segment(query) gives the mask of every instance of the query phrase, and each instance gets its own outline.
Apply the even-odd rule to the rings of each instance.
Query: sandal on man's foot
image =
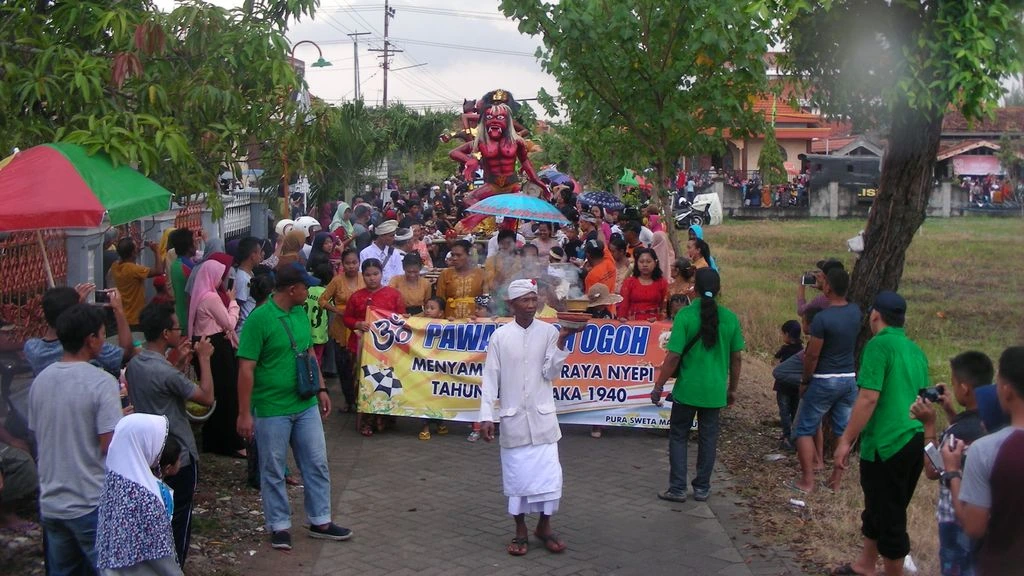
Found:
[[[528,538],[513,538],[510,543],[506,546],[506,550],[510,555],[517,556],[523,556],[527,554],[528,550]]]
[[[363,436],[367,437],[371,437],[373,435],[373,431],[371,427],[369,425],[365,425],[361,427],[360,432]]]
[[[440,435],[446,435],[450,432],[449,431],[448,427],[445,425],[440,425],[440,423],[437,427],[437,434]]]
[[[418,435],[419,440],[430,440],[431,438],[431,433],[428,431],[420,431]]]
[[[551,533],[547,535],[542,535],[534,531],[534,536],[541,540],[547,550],[553,553],[561,553],[568,547],[559,537],[556,533]]]

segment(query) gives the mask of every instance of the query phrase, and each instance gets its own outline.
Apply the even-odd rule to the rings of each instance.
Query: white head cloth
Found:
[[[123,417],[116,425],[106,459],[106,466],[108,470],[116,473],[127,479],[143,486],[160,498],[160,493],[156,479],[151,470],[152,466],[158,464],[168,433],[168,422],[166,416],[136,413]]]
[[[508,289],[508,300],[514,300],[529,293],[537,294],[537,284],[535,280],[531,279],[520,279],[510,282]]]

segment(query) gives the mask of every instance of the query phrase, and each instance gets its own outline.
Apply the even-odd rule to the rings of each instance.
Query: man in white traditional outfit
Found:
[[[541,513],[534,535],[551,551],[560,554],[567,546],[551,529],[550,518],[557,510],[562,491],[562,472],[558,457],[557,443],[561,436],[553,401],[552,380],[556,379],[568,355],[566,344],[572,332],[535,319],[538,303],[536,280],[524,279],[511,282],[507,294],[510,310],[514,319],[495,330],[489,340],[483,374],[480,416],[482,437],[488,442],[494,439],[496,416],[500,416],[501,428],[500,444],[504,492],[509,500],[508,508],[516,523],[516,535],[507,547],[508,553],[519,557],[528,551],[528,531],[525,519],[526,513]],[[494,407],[500,396],[500,408]]]

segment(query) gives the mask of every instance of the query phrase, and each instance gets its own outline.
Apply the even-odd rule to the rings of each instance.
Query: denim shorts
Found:
[[[831,411],[833,433],[838,436],[844,432],[849,420],[858,391],[855,377],[815,378],[811,379],[810,383],[800,402],[793,428],[793,438],[815,435],[824,415]]]

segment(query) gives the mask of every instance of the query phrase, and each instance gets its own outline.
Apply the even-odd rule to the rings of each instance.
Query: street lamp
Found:
[[[290,56],[294,61],[294,54],[297,47],[303,44],[312,44],[318,51],[318,60],[310,65],[312,67],[319,68],[331,66],[331,63],[323,58],[322,51],[318,44],[309,40],[303,40],[293,45],[291,51]]]
[[[290,198],[288,182],[288,165],[286,152],[282,151],[283,171],[283,201],[282,214],[286,219],[290,214]],[[316,68],[330,67],[332,63],[323,58],[322,50],[320,46],[313,41],[307,40],[303,40],[293,44],[290,53],[290,60],[294,63],[294,56],[296,48],[304,44],[311,44],[318,50],[318,59],[309,66]],[[306,194],[304,194],[303,201],[303,206],[304,212],[307,208],[306,203]]]

